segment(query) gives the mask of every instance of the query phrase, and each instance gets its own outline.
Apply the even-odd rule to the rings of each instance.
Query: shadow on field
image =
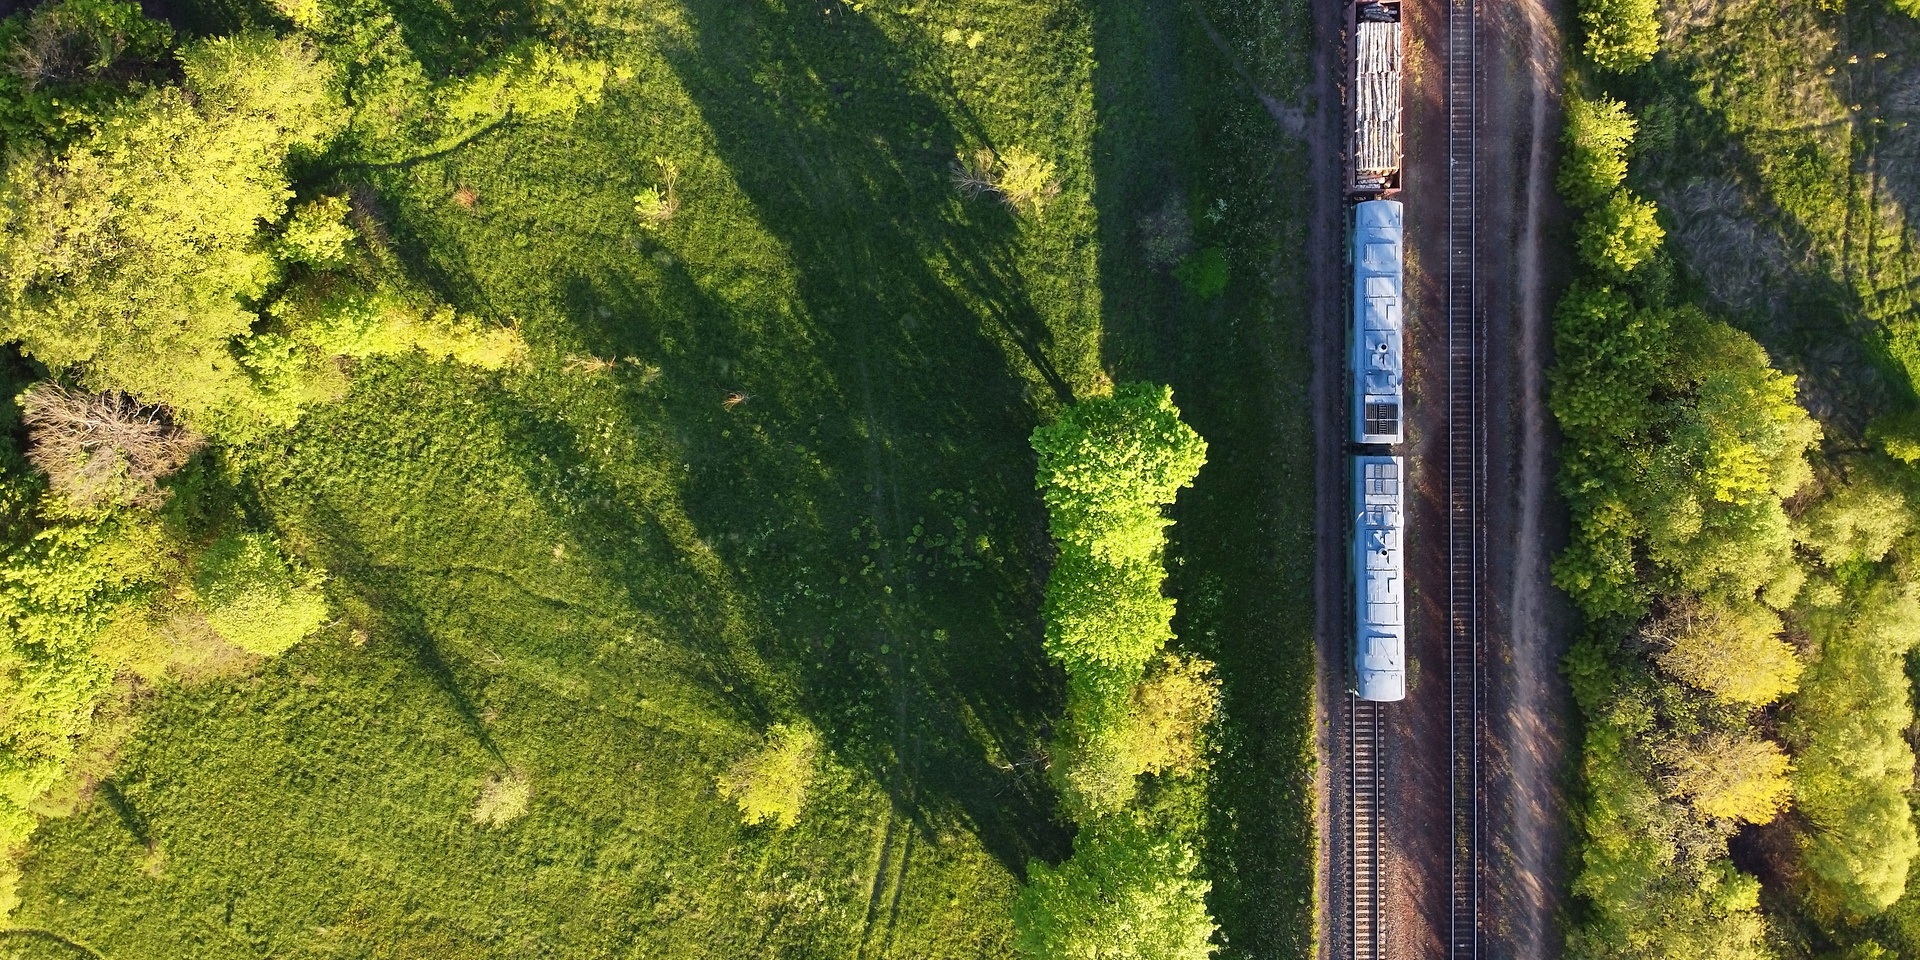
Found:
[[[815,722],[838,757],[868,769],[926,841],[953,825],[975,832],[991,855],[1019,874],[1031,857],[1058,859],[1067,849],[1038,761],[1047,718],[1058,710],[1060,681],[1041,655],[1036,569],[1045,540],[1027,437],[1035,423],[1031,382],[1015,366],[1023,357],[1059,403],[1072,396],[1048,355],[1054,344],[1014,267],[1012,214],[984,201],[958,206],[945,166],[979,131],[956,129],[938,103],[899,77],[907,56],[864,19],[842,11],[712,2],[689,7],[696,43],[669,58],[712,131],[721,161],[785,251],[796,294],[777,314],[739,308],[711,292],[657,239],[636,241],[657,268],[643,280],[612,270],[560,279],[564,308],[595,355],[649,358],[670,390],[623,387],[633,423],[664,422],[685,459],[684,509],[762,620],[760,655],[791,679],[794,691],[762,690],[773,720],[783,699]],[[644,558],[623,556],[619,498],[575,497],[582,543],[614,570]],[[593,460],[565,423],[527,421],[560,466]],[[995,343],[996,330],[1018,347],[1018,358]]]

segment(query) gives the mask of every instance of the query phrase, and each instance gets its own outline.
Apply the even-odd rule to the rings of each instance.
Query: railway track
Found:
[[[1482,511],[1485,452],[1482,417],[1482,319],[1477,296],[1477,172],[1478,94],[1481,83],[1478,53],[1477,0],[1451,0],[1448,7],[1446,83],[1448,166],[1447,390],[1447,506],[1449,605],[1450,877],[1448,960],[1477,960],[1479,941],[1480,838],[1479,834],[1480,604],[1484,546]]]
[[[1351,819],[1349,860],[1351,903],[1350,927],[1352,960],[1379,960],[1383,955],[1381,912],[1381,832],[1380,801],[1383,794],[1381,751],[1381,704],[1351,696],[1349,706],[1349,755]]]

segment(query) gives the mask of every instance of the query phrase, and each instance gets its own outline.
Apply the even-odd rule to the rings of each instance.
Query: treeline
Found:
[[[1667,251],[1658,208],[1626,186],[1639,123],[1626,104],[1609,93],[1658,52],[1654,5],[1591,0],[1580,7],[1586,46],[1567,82],[1567,126],[1558,189],[1577,214],[1575,280],[1557,307],[1549,403],[1565,434],[1559,484],[1572,512],[1573,535],[1553,574],[1583,612],[1586,625],[1565,663],[1585,724],[1580,763],[1584,787],[1576,815],[1580,847],[1568,952],[1580,958],[1735,958],[1775,956],[1780,939],[1761,907],[1761,884],[1728,857],[1729,838],[1761,824],[1792,837],[1791,893],[1831,924],[1884,911],[1903,891],[1917,842],[1909,803],[1915,756],[1904,734],[1914,719],[1905,659],[1920,630],[1920,609],[1902,560],[1912,522],[1905,479],[1884,456],[1862,451],[1843,461],[1820,456],[1821,428],[1798,403],[1795,379],[1778,371],[1755,338],[1683,300],[1681,270]]]
[[[289,0],[282,9],[297,31],[185,39],[129,1],[55,0],[0,21],[0,337],[17,348],[6,377],[17,396],[0,421],[0,688],[0,917],[12,906],[12,865],[41,817],[70,811],[111,754],[130,700],[141,687],[283,652],[331,619],[320,572],[294,554],[244,507],[246,451],[345,391],[355,361],[408,352],[495,369],[521,362],[526,348],[512,327],[459,315],[409,281],[386,241],[374,195],[351,177],[358,165],[418,156],[498,123],[565,113],[597,97],[607,70],[571,44],[567,52],[537,31],[478,58],[457,78],[430,77],[401,38],[397,21],[377,3]]]
[[[1167,651],[1175,602],[1162,593],[1167,519],[1162,510],[1205,464],[1206,444],[1180,417],[1168,387],[1128,382],[1106,396],[1081,400],[1032,435],[1039,462],[1038,479],[1059,553],[1045,593],[1046,650],[1068,675],[1067,711],[1054,742],[1052,772],[1067,813],[1079,826],[1072,858],[1057,867],[1035,862],[1015,914],[1017,947],[1035,958],[1203,958],[1211,955],[1215,924],[1204,901],[1211,885],[1201,876],[1193,841],[1199,827],[1195,805],[1178,797],[1182,785],[1192,794],[1206,766],[1205,732],[1217,711],[1219,692],[1209,662]],[[1143,776],[1172,786],[1159,796],[1142,796]]]

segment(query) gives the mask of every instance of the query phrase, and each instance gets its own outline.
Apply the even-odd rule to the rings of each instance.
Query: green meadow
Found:
[[[1065,687],[1041,651],[1040,597],[1052,558],[1028,435],[1069,403],[1127,379],[1171,383],[1186,419],[1209,441],[1209,463],[1175,507],[1168,590],[1179,602],[1176,646],[1216,661],[1225,699],[1206,790],[1164,792],[1200,848],[1225,956],[1306,956],[1313,944],[1311,458],[1303,297],[1305,154],[1249,86],[1290,104],[1305,81],[1311,32],[1299,0],[1170,7],[1138,0],[781,2],[628,0],[539,11],[557,42],[589,46],[612,67],[601,98],[569,117],[506,117],[446,142],[312,157],[294,172],[298,191],[351,195],[358,229],[436,297],[525,338],[527,361],[492,372],[400,354],[355,362],[347,391],[286,429],[209,450],[192,495],[266,527],[325,579],[336,619],[287,654],[137,689],[130,728],[70,814],[44,818],[23,863],[22,901],[0,943],[14,957],[1007,957],[1013,904],[1030,860],[1061,861],[1072,845],[1045,767]],[[822,769],[794,826],[747,825],[715,781],[777,722],[804,722],[821,733]],[[395,0],[388,9],[429,77],[458,76],[529,27],[533,9]],[[1028,150],[1056,165],[1059,192],[1035,213],[956,190],[952,164],[981,148]],[[170,17],[183,34],[292,27],[266,8],[191,2]],[[655,223],[636,214],[636,197],[669,187],[677,210]]]

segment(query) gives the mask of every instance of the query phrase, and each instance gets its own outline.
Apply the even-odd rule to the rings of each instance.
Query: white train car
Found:
[[[1374,200],[1356,204],[1352,235],[1353,307],[1350,361],[1352,380],[1352,441],[1359,444],[1398,444],[1404,441],[1403,362],[1403,207],[1398,200]]]
[[[1405,698],[1405,588],[1403,460],[1396,456],[1354,456],[1353,493],[1355,516],[1353,535],[1353,577],[1355,593],[1354,693],[1363,700],[1398,701]]]

